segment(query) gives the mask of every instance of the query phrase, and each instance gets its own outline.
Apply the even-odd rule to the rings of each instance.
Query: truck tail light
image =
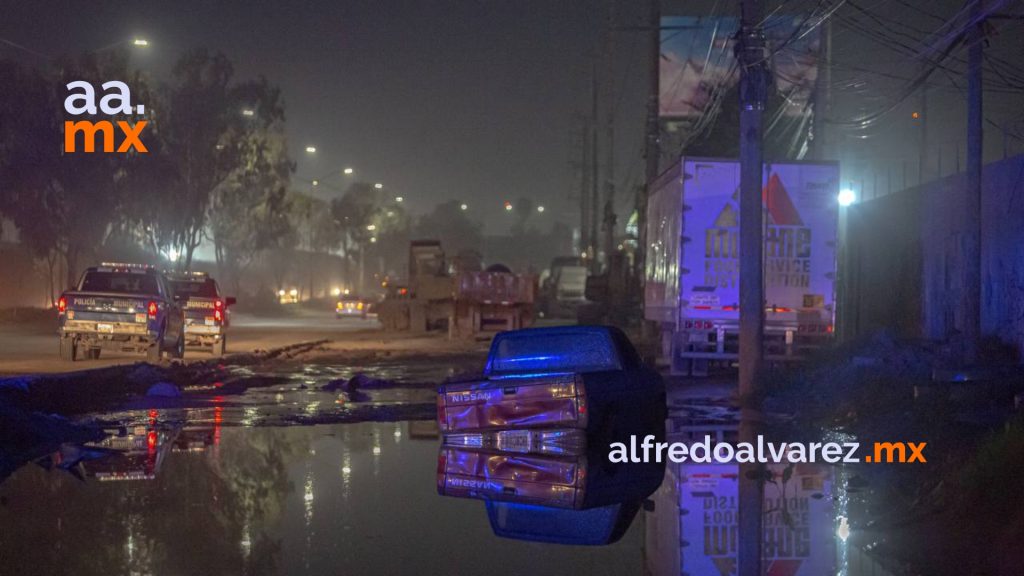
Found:
[[[150,318],[156,318],[158,310],[158,304],[154,301],[149,301],[147,307],[147,313]]]
[[[444,495],[445,491],[446,483],[447,457],[447,450],[442,449],[438,451],[437,472],[437,486],[438,494]]]
[[[218,308],[214,310],[214,320],[217,322],[222,322],[223,320],[223,314],[221,309]]]
[[[57,306],[59,313],[64,313],[67,309],[67,302],[66,297],[62,295],[57,302]]]
[[[222,310],[224,306],[224,301],[219,299],[218,299],[214,302],[215,310]]]
[[[586,399],[586,390],[582,375],[576,374],[574,384],[577,401],[577,412],[578,410],[577,422],[581,427],[586,428],[589,418],[589,411]]]
[[[437,419],[439,428],[441,432],[447,432],[447,424],[446,403],[444,395],[439,393],[437,399]]]
[[[440,475],[445,473],[447,468],[447,451],[442,449],[438,452],[437,473]]]

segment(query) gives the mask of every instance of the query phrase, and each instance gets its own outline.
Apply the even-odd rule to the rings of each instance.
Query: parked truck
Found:
[[[410,243],[408,277],[398,290],[390,291],[378,308],[378,317],[386,330],[403,331],[422,331],[447,328],[452,336],[471,337],[481,332],[518,329],[532,325],[534,314],[533,307],[537,281],[533,275],[513,273],[504,266],[494,265],[482,270],[477,266],[449,267],[439,240],[418,240]]]
[[[666,414],[666,389],[660,374],[644,364],[626,335],[619,329],[607,326],[557,326],[505,332],[494,336],[482,377],[447,382],[440,387],[437,400],[439,429],[446,438],[458,435],[462,444],[488,446],[507,451],[546,451],[550,443],[562,444],[565,431],[581,430],[598,445],[607,447],[611,441],[627,441],[630,435],[643,436],[649,433],[663,437]],[[544,432],[560,432],[548,436]]]
[[[217,282],[204,272],[166,272],[166,276],[177,299],[184,309],[185,346],[209,351],[215,356],[223,356],[226,352],[227,341],[230,324],[230,314],[229,307],[237,303],[234,297],[224,297]]]
[[[672,373],[704,374],[710,361],[733,362],[738,356],[739,294],[739,192],[740,170],[738,161],[683,158],[656,181],[648,203],[646,277],[644,300],[645,318],[661,326],[663,356],[670,360]],[[785,162],[765,164],[762,194],[764,219],[765,353],[768,360],[792,360],[830,340],[834,329],[839,167],[836,163]]]
[[[576,318],[577,308],[586,301],[585,293],[588,271],[583,259],[577,256],[554,257],[550,265],[548,274],[542,283],[540,308],[544,316],[558,318]]]
[[[82,359],[98,359],[102,350],[144,353],[149,362],[156,362],[166,355],[176,358],[184,357],[186,337],[184,329],[185,319],[181,303],[164,274],[150,266],[119,263],[104,263],[99,266],[88,268],[74,288],[62,294],[57,302],[59,353],[63,360],[72,362]]]

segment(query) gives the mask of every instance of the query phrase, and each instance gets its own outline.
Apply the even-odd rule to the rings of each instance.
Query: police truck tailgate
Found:
[[[587,428],[587,409],[582,376],[575,374],[553,374],[526,378],[501,378],[446,384],[438,398],[438,421],[442,432],[450,432],[504,428],[553,427],[568,428]]]

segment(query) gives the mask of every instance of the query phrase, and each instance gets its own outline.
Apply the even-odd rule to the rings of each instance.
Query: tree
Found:
[[[284,128],[284,111],[280,101],[279,90],[268,85],[264,78],[235,88],[232,100],[242,104],[255,111],[252,117],[239,115],[222,138],[222,147],[231,147],[238,163],[220,186],[214,190],[209,210],[209,234],[214,244],[219,275],[231,282],[238,293],[240,286],[240,274],[261,251],[280,247],[295,227],[289,216],[291,198],[287,194],[288,179],[294,167],[288,156]]]
[[[387,212],[383,194],[367,182],[356,182],[349,187],[342,197],[335,199],[331,202],[330,211],[340,232],[339,240],[343,255],[344,276],[351,284],[351,262],[356,256],[359,262],[365,261],[365,253],[368,246],[378,233],[377,226],[382,220],[381,216]],[[364,269],[360,265],[359,270],[358,289],[363,289]]]
[[[470,219],[458,201],[448,201],[435,206],[432,212],[421,217],[414,228],[415,235],[420,238],[436,239],[441,241],[443,248],[447,254],[456,254],[464,250],[480,250],[483,240],[481,224]]]
[[[292,201],[292,211],[291,218],[298,232],[299,243],[304,246],[307,253],[306,257],[309,295],[314,298],[315,260],[317,254],[326,255],[337,249],[342,243],[342,231],[335,221],[330,209],[329,201],[306,194],[292,191],[291,195]]]
[[[241,113],[236,101],[237,93],[232,88],[233,66],[222,53],[211,54],[203,48],[186,52],[172,70],[172,85],[164,103],[167,111],[159,130],[164,152],[174,165],[174,201],[165,203],[160,214],[151,225],[157,244],[166,244],[182,255],[179,267],[190,268],[195,250],[203,240],[207,222],[208,211],[217,191],[235,172],[242,163],[245,147],[230,142],[235,135],[231,130]]]
[[[516,220],[512,227],[511,231],[513,236],[523,236],[526,232],[527,222],[534,212],[534,203],[530,198],[524,197],[519,197],[514,204],[514,212]]]

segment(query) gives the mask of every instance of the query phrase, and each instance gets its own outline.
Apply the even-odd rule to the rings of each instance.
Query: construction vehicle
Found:
[[[379,307],[378,316],[385,330],[421,332],[447,329],[451,337],[473,337],[482,332],[518,329],[532,325],[536,277],[526,274],[515,274],[502,265],[493,265],[481,271],[478,265],[469,265],[462,268],[449,267],[439,240],[417,240],[410,243],[408,270],[408,277],[398,290],[390,291]],[[459,260],[472,261],[472,257]]]

